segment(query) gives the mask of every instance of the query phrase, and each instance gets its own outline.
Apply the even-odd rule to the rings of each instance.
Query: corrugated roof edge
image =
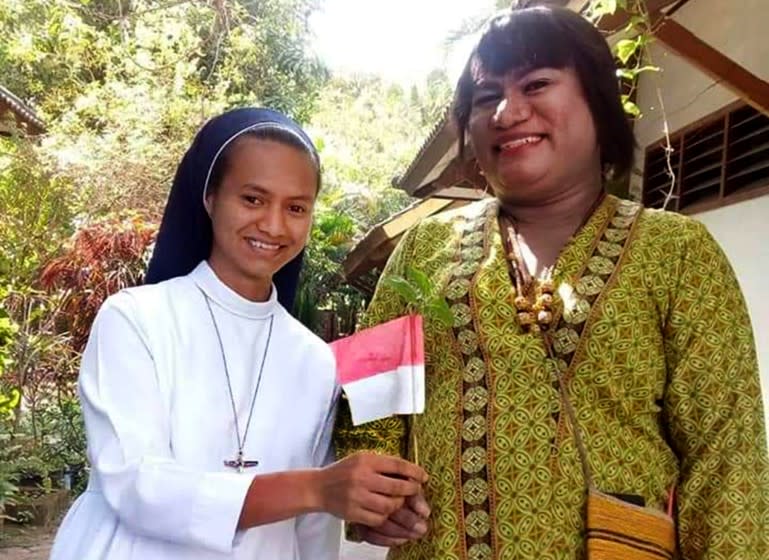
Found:
[[[35,111],[9,90],[0,84],[0,99],[7,103],[13,112],[17,114],[20,118],[41,130],[45,130],[45,123],[36,115]]]

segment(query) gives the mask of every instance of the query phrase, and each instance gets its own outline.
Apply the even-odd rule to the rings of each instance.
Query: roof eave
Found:
[[[14,94],[6,88],[0,85],[0,100],[7,104],[11,112],[16,116],[18,120],[27,124],[32,128],[31,132],[38,133],[42,133],[46,131],[45,123],[36,115],[35,111]]]

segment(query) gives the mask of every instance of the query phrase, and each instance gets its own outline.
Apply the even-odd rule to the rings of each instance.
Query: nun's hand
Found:
[[[388,547],[399,546],[409,541],[421,539],[427,532],[428,528],[427,520],[430,514],[430,509],[422,493],[406,498],[405,505],[392,514],[382,525],[375,527],[358,526],[357,531],[363,540],[371,544]]]
[[[395,513],[404,507],[407,498],[420,494],[422,485],[427,479],[427,475],[422,468],[400,458],[372,453],[357,453],[320,470],[317,488],[320,509],[352,523],[373,527],[381,526]]]

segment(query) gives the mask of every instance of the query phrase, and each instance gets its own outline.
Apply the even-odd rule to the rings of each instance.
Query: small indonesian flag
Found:
[[[423,321],[420,315],[410,315],[362,331],[332,343],[331,347],[335,355],[337,364],[337,380],[342,386],[348,398],[354,426],[399,414],[415,414],[424,412],[425,400]]]

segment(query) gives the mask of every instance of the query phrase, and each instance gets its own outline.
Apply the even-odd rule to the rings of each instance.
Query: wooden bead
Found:
[[[530,311],[532,306],[530,300],[524,296],[517,296],[514,301],[517,311]]]
[[[524,326],[535,324],[535,314],[528,312],[518,312],[518,320],[521,325]]]
[[[553,295],[549,293],[543,293],[538,296],[537,301],[540,307],[545,308],[551,308],[553,301]]]
[[[552,312],[545,310],[541,310],[537,316],[537,320],[540,324],[544,325],[548,325],[552,323],[553,317]]]

